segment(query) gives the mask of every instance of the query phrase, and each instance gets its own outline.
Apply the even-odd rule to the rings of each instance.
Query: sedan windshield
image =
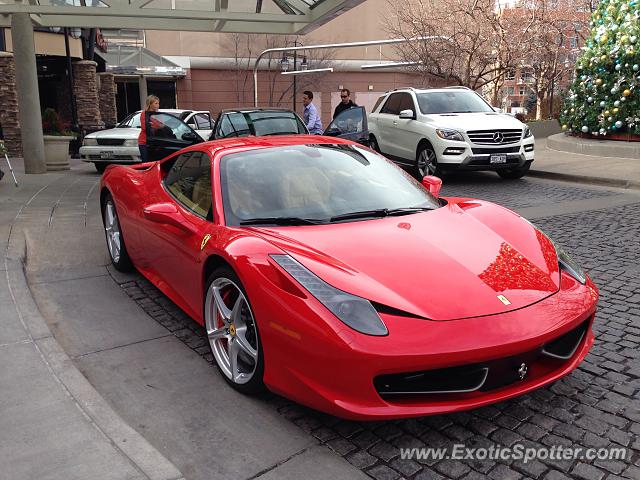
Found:
[[[413,178],[385,158],[359,146],[330,144],[313,144],[265,148],[227,155],[221,159],[221,181],[226,225],[308,225],[366,220],[389,216],[410,215],[439,207],[439,202]]]
[[[416,94],[420,110],[423,114],[464,113],[487,112],[493,112],[493,110],[482,98],[472,91],[466,90],[451,90],[443,92],[428,92]]]

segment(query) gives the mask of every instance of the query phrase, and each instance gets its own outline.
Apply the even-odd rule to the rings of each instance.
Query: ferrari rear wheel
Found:
[[[118,270],[124,272],[132,270],[132,264],[125,245],[115,204],[111,195],[107,194],[103,201],[102,210],[102,215],[109,254],[114,267]]]
[[[245,291],[237,275],[229,267],[222,267],[215,270],[209,277],[205,302],[205,326],[210,347],[214,358],[224,379],[235,389],[246,394],[253,394],[264,390],[263,378],[264,366],[263,354],[258,329]]]

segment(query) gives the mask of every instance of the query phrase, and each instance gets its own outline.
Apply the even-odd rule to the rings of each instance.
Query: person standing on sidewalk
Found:
[[[304,116],[304,121],[307,128],[311,134],[318,134],[318,135],[323,133],[322,123],[319,115],[315,106],[312,102],[313,98],[313,93],[307,90],[303,92]]]
[[[147,134],[147,112],[157,112],[160,106],[160,102],[158,97],[154,95],[149,95],[146,99],[145,104],[145,108],[140,117],[141,131],[138,138],[138,143],[141,159],[143,163],[148,161]]]
[[[357,104],[353,102],[350,98],[350,90],[345,88],[340,91],[341,101],[336,107],[334,111],[333,118],[334,119],[343,111],[357,106]]]

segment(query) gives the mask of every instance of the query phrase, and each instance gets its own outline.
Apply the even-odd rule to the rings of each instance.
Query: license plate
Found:
[[[101,151],[100,154],[100,158],[103,159],[109,159],[113,157],[114,153],[113,151]]]
[[[507,162],[507,156],[503,154],[498,154],[496,155],[490,155],[490,164],[503,164]]]

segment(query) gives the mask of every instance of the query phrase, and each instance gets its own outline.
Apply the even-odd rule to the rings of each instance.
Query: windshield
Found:
[[[117,128],[141,128],[140,120],[140,116],[141,112],[137,112],[127,116],[124,120],[117,125]]]
[[[493,112],[493,110],[482,98],[472,91],[464,90],[451,90],[443,92],[432,92],[418,93],[417,98],[420,110],[424,114],[463,113],[486,112]]]
[[[397,209],[433,209],[439,207],[438,201],[407,173],[382,156],[355,145],[313,144],[265,148],[226,155],[221,159],[221,179],[224,211],[227,225],[294,224],[323,223],[369,219],[394,214],[410,214],[416,211],[397,211]]]

